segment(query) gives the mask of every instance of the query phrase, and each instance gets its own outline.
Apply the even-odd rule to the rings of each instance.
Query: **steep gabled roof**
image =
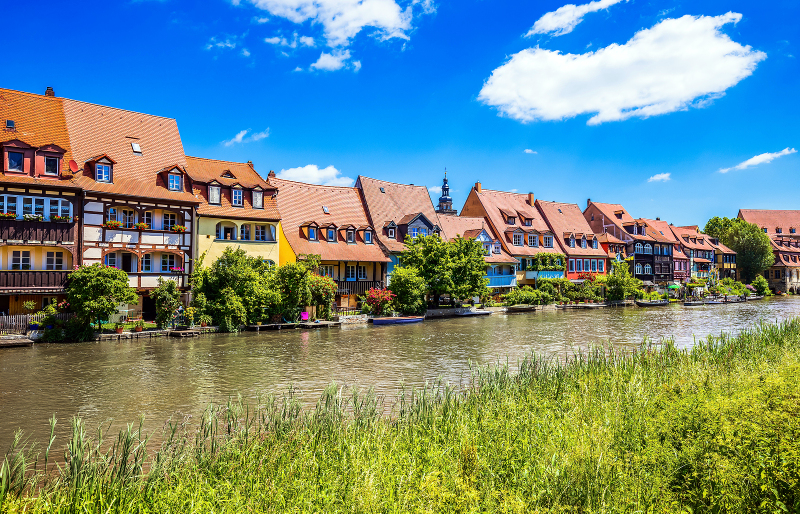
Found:
[[[800,210],[777,210],[755,209],[740,209],[738,217],[743,219],[749,223],[755,224],[761,228],[767,228],[767,234],[771,237],[788,237],[786,236],[800,237],[800,232],[794,234],[790,234],[790,228],[794,228],[800,230]],[[781,227],[782,233],[778,234],[776,229]]]
[[[494,241],[498,241],[499,237],[495,234],[490,225],[484,218],[478,217],[444,216],[440,216],[440,220],[442,224],[442,231],[448,234],[450,241],[459,236],[466,238],[476,238],[485,230],[489,237]],[[497,254],[493,251],[484,258],[487,263],[515,263],[518,261],[501,248],[501,252]]]
[[[574,256],[607,257],[606,253],[598,243],[598,249],[593,249],[590,242],[594,237],[593,231],[584,217],[582,212],[577,204],[536,200],[535,205],[553,232],[558,235],[559,243],[567,256]],[[574,248],[569,246],[564,239],[565,233],[576,237],[576,244]],[[587,239],[587,248],[581,248],[580,239],[585,235]]]

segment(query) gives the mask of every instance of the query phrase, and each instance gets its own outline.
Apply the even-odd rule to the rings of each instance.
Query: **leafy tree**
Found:
[[[311,305],[312,299],[312,294],[310,286],[309,276],[311,272],[310,267],[306,262],[299,260],[295,262],[286,264],[277,268],[275,279],[281,299],[279,306],[279,310],[288,320],[294,320],[298,318],[300,313],[305,306]]]
[[[311,271],[308,277],[310,297],[311,301],[310,305],[317,307],[317,318],[329,319],[331,315],[335,301],[335,297],[338,287],[335,281],[329,277],[319,275]]]
[[[449,292],[454,299],[465,299],[477,296],[479,298],[488,296],[489,292],[487,286],[489,281],[486,277],[486,263],[484,257],[485,250],[482,243],[473,238],[465,239],[459,236],[448,244],[450,256],[450,274],[453,285]]]
[[[239,327],[247,323],[247,311],[239,295],[231,287],[226,287],[219,292],[219,294],[210,304],[211,309],[214,313],[213,318],[223,332],[235,332],[239,330]]]
[[[755,277],[774,264],[775,259],[770,238],[761,228],[754,224],[742,222],[733,224],[725,234],[725,239],[721,241],[737,253],[736,260],[739,271],[744,282],[752,282]]]
[[[396,310],[404,314],[422,314],[425,310],[425,296],[427,289],[426,281],[420,275],[416,268],[401,266],[394,269],[389,287],[390,291],[395,294],[394,305]]]
[[[86,266],[81,266],[70,273],[65,288],[68,302],[79,323],[85,327],[94,321],[100,324],[118,311],[118,305],[123,304],[135,303],[138,298],[134,289],[130,287],[127,273],[119,269],[98,264],[93,264]],[[86,334],[87,330],[76,328],[75,333]]]
[[[541,289],[534,289],[531,287],[526,285],[515,289],[503,296],[503,299],[508,306],[524,304],[531,305],[545,305],[550,303],[554,298],[548,293]]]
[[[608,295],[609,300],[622,300],[631,297],[637,297],[642,295],[642,281],[632,276],[630,270],[630,259],[623,261],[611,261],[612,269],[606,280]]]
[[[181,293],[175,281],[171,280],[164,280],[159,276],[158,283],[158,287],[150,292],[150,297],[155,301],[156,315],[156,322],[158,327],[162,328],[168,325],[173,318],[175,311],[180,307],[180,299]]]
[[[391,290],[387,289],[371,288],[367,292],[363,299],[363,300],[369,307],[371,314],[375,316],[381,316],[384,312],[389,307],[396,296]]]
[[[759,275],[753,280],[752,285],[755,290],[756,295],[765,296],[769,296],[772,294],[769,288],[768,281],[761,275]]]
[[[413,267],[424,280],[434,305],[438,305],[440,296],[452,291],[454,287],[451,271],[451,254],[448,243],[437,234],[426,236],[420,236],[413,238],[407,235],[405,241],[406,247],[399,257],[400,262],[403,267]]]
[[[724,217],[720,218],[715,216],[708,220],[703,230],[704,233],[712,237],[718,238],[722,242],[727,245],[726,241],[727,235],[734,226],[742,223],[746,223],[745,221],[739,218],[730,218]]]

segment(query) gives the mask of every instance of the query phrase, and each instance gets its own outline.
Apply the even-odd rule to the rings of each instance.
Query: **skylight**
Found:
[[[322,209],[325,214],[329,214],[329,211],[328,207],[323,205],[322,208]]]
[[[6,120],[6,128],[11,130],[15,129],[15,124],[14,120]]]
[[[141,148],[140,144],[136,142],[132,142],[131,145],[132,149],[134,153],[141,153]]]
[[[385,193],[385,188],[383,187],[380,188],[381,193]]]

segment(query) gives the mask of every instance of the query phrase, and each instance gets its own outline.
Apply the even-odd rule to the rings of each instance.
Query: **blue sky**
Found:
[[[271,169],[288,176],[343,184],[361,174],[390,181],[438,186],[447,167],[455,204],[460,207],[474,182],[480,180],[485,188],[535,193],[536,198],[585,204],[586,199],[623,204],[636,217],[661,217],[677,224],[703,224],[712,215],[735,216],[738,208],[797,208],[800,135],[799,2],[601,0],[571,7],[562,1],[461,0],[255,0],[191,2],[168,1],[41,3],[34,13],[20,1],[5,6],[6,20],[36,20],[4,25],[20,59],[2,69],[2,87],[40,93],[52,85],[59,96],[176,118],[188,155],[253,162],[263,175]]]

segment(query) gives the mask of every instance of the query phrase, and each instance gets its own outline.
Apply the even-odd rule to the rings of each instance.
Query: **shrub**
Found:
[[[420,276],[418,270],[413,267],[396,267],[391,277],[390,291],[395,294],[395,298],[393,302],[394,308],[401,313],[414,315],[424,313],[426,307],[425,303],[426,283],[424,279]]]
[[[169,324],[174,318],[176,310],[180,307],[180,292],[175,281],[171,280],[163,280],[160,276],[158,279],[158,286],[150,294],[155,303],[156,311],[156,321],[158,328],[163,328]]]
[[[390,289],[386,289],[370,288],[367,292],[363,300],[369,307],[370,312],[375,316],[381,316],[390,305],[392,301],[397,297]]]
[[[752,284],[752,286],[755,290],[757,295],[764,296],[768,296],[772,295],[771,290],[770,292],[768,281],[761,275],[757,275]]]
[[[532,305],[542,305],[549,304],[553,299],[551,295],[541,290],[534,289],[529,286],[523,286],[514,290],[503,296],[506,305],[510,306],[513,305],[525,304]]]

